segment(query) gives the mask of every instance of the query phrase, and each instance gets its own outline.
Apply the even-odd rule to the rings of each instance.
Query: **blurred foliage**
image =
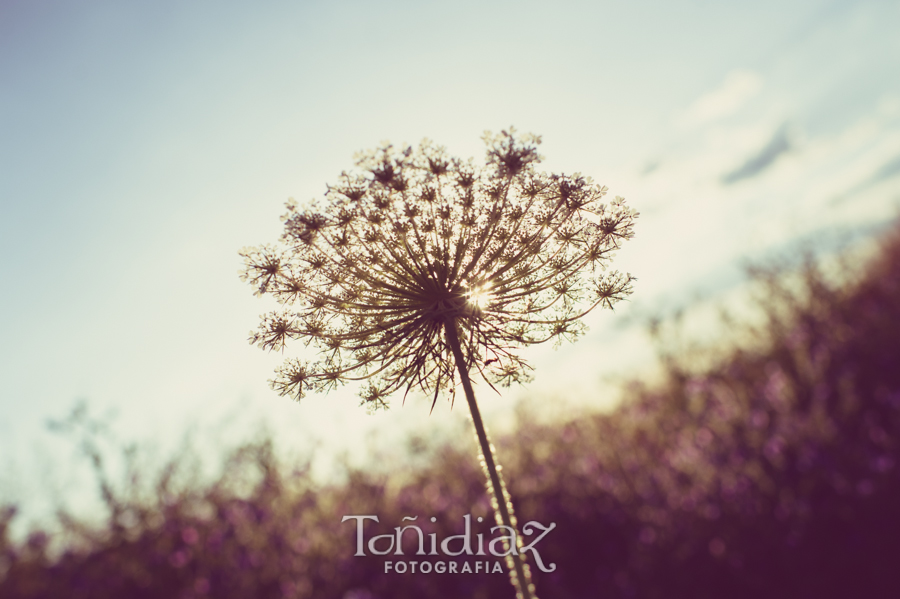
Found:
[[[825,276],[813,260],[792,272],[757,270],[766,322],[752,330],[755,342],[720,350],[713,367],[692,368],[691,356],[667,353],[665,382],[651,386],[634,383],[627,389],[628,401],[610,414],[578,414],[565,424],[546,425],[524,417],[513,435],[498,440],[522,523],[532,520],[558,525],[539,544],[541,556],[558,567],[553,573],[534,572],[541,597],[736,598],[900,597],[900,476],[900,234],[892,235],[875,260],[836,279]],[[64,512],[58,517],[66,534],[56,539],[40,529],[18,542],[8,533],[15,506],[0,509],[0,598],[178,598],[182,597],[263,598],[512,597],[506,575],[384,574],[382,557],[355,557],[355,524],[340,522],[345,514],[378,514],[380,534],[390,532],[407,515],[437,516],[438,539],[461,532],[463,515],[489,516],[481,472],[468,446],[440,445],[418,438],[409,446],[429,455],[426,465],[396,477],[352,469],[345,483],[326,487],[312,483],[307,466],[295,467],[277,458],[270,440],[262,439],[238,448],[228,457],[223,476],[207,484],[187,475],[178,458],[154,476],[152,493],[137,493],[138,483],[118,489],[104,475],[102,454],[85,446],[97,472],[108,516],[102,525],[87,524]],[[146,476],[135,459],[129,461],[133,481]],[[87,416],[76,414],[68,426],[82,424],[90,439]]]

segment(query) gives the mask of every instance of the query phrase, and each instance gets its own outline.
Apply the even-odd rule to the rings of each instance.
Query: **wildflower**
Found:
[[[299,399],[308,391],[326,391],[350,381],[367,381],[360,395],[369,409],[387,408],[387,398],[398,390],[433,392],[432,410],[442,389],[453,398],[458,374],[470,410],[498,526],[517,531],[513,507],[475,399],[469,373],[476,371],[489,385],[527,381],[530,368],[515,352],[526,345],[577,338],[585,328],[579,319],[598,306],[611,307],[631,292],[632,275],[605,272],[614,252],[631,236],[636,213],[619,197],[604,203],[607,189],[580,175],[550,175],[536,172],[538,136],[517,137],[512,129],[496,135],[486,134],[487,160],[482,167],[447,156],[445,149],[424,141],[417,149],[388,146],[357,156],[357,172],[342,173],[338,183],[304,209],[289,201],[280,245],[241,250],[246,263],[242,275],[261,294],[271,293],[284,307],[264,316],[251,341],[264,349],[283,350],[288,340],[302,340],[320,351],[318,363],[288,358],[271,384],[278,393]],[[518,533],[515,547],[507,547],[510,577],[519,598],[531,599],[534,590]]]
[[[417,149],[388,146],[357,156],[357,172],[342,174],[321,200],[302,208],[288,201],[281,244],[243,249],[245,265],[242,275],[261,294],[272,294],[283,307],[265,316],[250,340],[264,349],[283,350],[289,340],[301,340],[319,350],[321,358],[317,363],[288,358],[271,384],[278,393],[298,399],[310,391],[326,391],[350,381],[369,381],[361,393],[363,403],[373,409],[387,407],[386,398],[397,391],[419,390],[434,394],[432,409],[441,389],[453,398],[457,373],[447,332],[454,328],[466,367],[494,386],[529,380],[530,368],[516,350],[531,344],[577,338],[585,330],[580,318],[597,306],[611,307],[631,292],[631,275],[605,272],[614,252],[631,236],[636,213],[619,197],[604,202],[607,189],[583,177],[536,173],[538,136],[516,136],[513,130],[486,136],[487,160],[482,167],[447,156],[445,149],[424,141]]]

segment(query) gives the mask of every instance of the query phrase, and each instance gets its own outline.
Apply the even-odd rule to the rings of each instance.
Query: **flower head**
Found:
[[[283,307],[266,315],[250,340],[265,349],[281,350],[289,340],[302,340],[320,351],[317,363],[288,358],[271,384],[278,393],[300,399],[306,392],[327,390],[349,381],[368,381],[360,396],[370,408],[386,407],[386,397],[399,390],[454,393],[454,360],[444,334],[446,326],[455,326],[469,370],[476,369],[488,383],[506,385],[527,380],[530,368],[516,353],[528,344],[576,338],[585,328],[579,319],[597,306],[610,307],[631,292],[632,275],[605,271],[614,253],[632,234],[636,214],[620,197],[604,202],[607,189],[582,176],[538,173],[537,136],[517,136],[512,128],[497,135],[486,134],[487,156],[483,167],[448,156],[443,148],[426,141],[416,149],[390,146],[356,156],[357,171],[342,174],[322,199],[301,208],[289,200],[280,244],[241,250],[245,261],[242,277],[254,286],[258,294],[272,294]]]

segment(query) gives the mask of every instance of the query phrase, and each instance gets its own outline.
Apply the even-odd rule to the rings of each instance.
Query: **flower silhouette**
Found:
[[[512,128],[497,135],[485,134],[487,155],[484,167],[447,156],[445,149],[424,141],[417,149],[388,146],[357,156],[357,171],[343,174],[321,199],[301,208],[289,200],[281,243],[242,250],[245,263],[242,275],[261,294],[272,294],[284,307],[265,316],[250,340],[265,349],[281,350],[289,340],[301,340],[319,350],[319,362],[288,359],[270,383],[278,393],[298,399],[310,391],[326,391],[348,381],[368,381],[361,391],[363,403],[372,409],[387,407],[387,397],[398,390],[434,393],[432,408],[442,389],[452,398],[457,381],[450,331],[457,337],[465,365],[491,384],[507,385],[528,380],[530,368],[515,352],[526,345],[575,338],[585,329],[579,319],[598,305],[610,307],[631,292],[632,275],[605,271],[615,251],[631,236],[636,213],[619,197],[605,203],[607,188],[593,184],[589,177],[537,173],[539,136],[518,136]]]
[[[261,294],[270,293],[285,307],[266,315],[250,340],[265,349],[283,349],[288,339],[301,339],[317,348],[323,358],[316,364],[288,358],[271,384],[278,393],[299,399],[308,391],[324,391],[348,381],[369,381],[360,395],[371,410],[386,407],[386,397],[401,389],[433,392],[432,410],[442,389],[454,398],[457,373],[469,407],[498,527],[511,533],[504,545],[511,582],[520,599],[535,598],[512,503],[474,395],[469,373],[476,369],[490,385],[526,381],[530,368],[514,351],[526,345],[578,337],[584,326],[579,319],[597,306],[611,306],[631,292],[632,275],[605,271],[614,251],[631,236],[636,212],[625,206],[623,198],[602,202],[607,190],[580,176],[549,175],[536,172],[538,136],[516,137],[513,130],[485,136],[488,157],[483,168],[447,156],[444,149],[428,142],[400,151],[389,145],[357,157],[357,173],[343,173],[337,186],[329,187],[324,200],[300,209],[289,201],[281,245],[242,250],[246,265],[242,274]]]

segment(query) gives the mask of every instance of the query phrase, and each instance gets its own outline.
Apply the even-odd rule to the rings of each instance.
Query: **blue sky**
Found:
[[[316,198],[352,161],[353,153],[386,140],[414,143],[428,136],[459,156],[482,158],[481,133],[511,126],[543,135],[546,170],[589,174],[642,211],[636,237],[616,264],[639,277],[634,301],[619,312],[592,315],[590,335],[568,348],[531,352],[538,376],[533,387],[484,400],[493,419],[522,396],[576,396],[603,405],[594,390],[601,376],[632,366],[641,355],[640,334],[617,325],[636,310],[670,309],[699,293],[724,298],[740,281],[740,263],[788,251],[799,241],[877,230],[896,216],[900,197],[900,42],[894,31],[900,12],[897,2],[662,2],[393,2],[66,2],[6,0],[0,4],[0,476],[0,494],[35,495],[41,468],[59,464],[60,447],[43,430],[45,419],[63,415],[82,397],[99,413],[114,411],[121,436],[173,446],[188,426],[200,426],[231,441],[265,418],[289,446],[321,445],[351,451],[370,430],[436,431],[465,413],[438,408],[430,418],[422,402],[370,418],[359,408],[351,390],[294,404],[271,393],[265,382],[282,357],[264,354],[245,341],[266,305],[238,280],[238,248],[276,240],[284,200]]]

